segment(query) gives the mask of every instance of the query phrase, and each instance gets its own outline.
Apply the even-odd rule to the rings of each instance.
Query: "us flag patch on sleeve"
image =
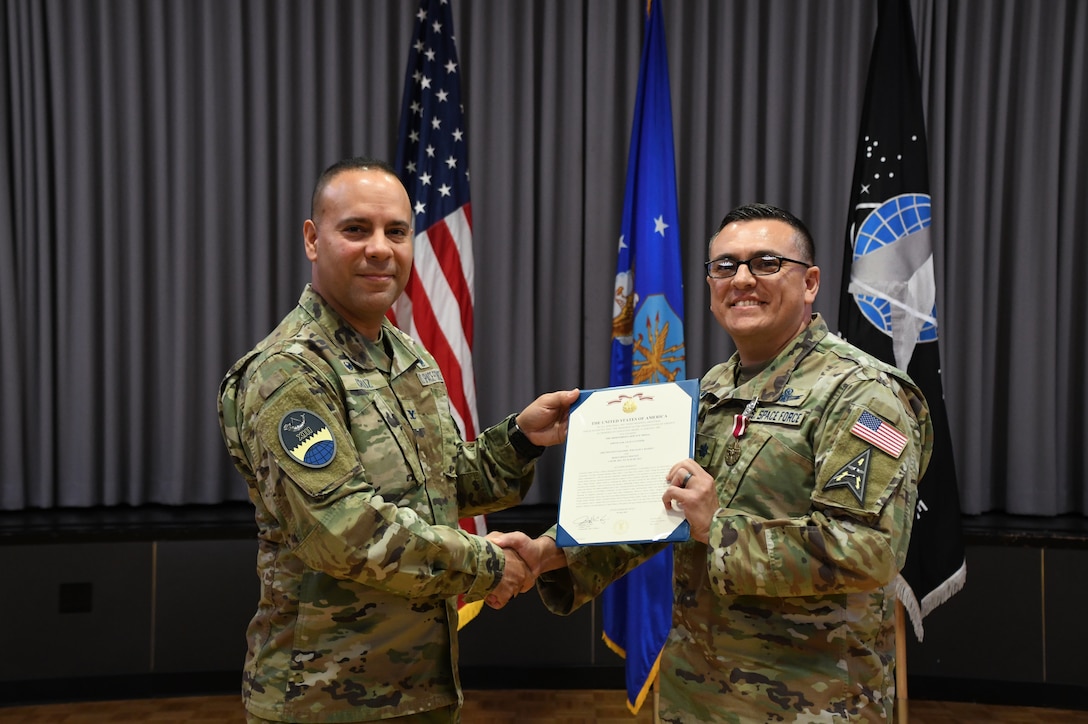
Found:
[[[885,422],[875,415],[865,410],[851,428],[853,434],[866,441],[895,458],[899,457],[906,445],[908,439],[893,426]]]

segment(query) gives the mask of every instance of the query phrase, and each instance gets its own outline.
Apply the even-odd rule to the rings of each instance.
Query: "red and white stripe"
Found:
[[[474,269],[472,243],[471,204],[465,204],[444,220],[414,237],[414,265],[405,291],[394,305],[390,316],[395,324],[421,343],[435,359],[442,373],[450,397],[451,411],[467,442],[475,439],[479,426],[472,356],[474,304]],[[487,529],[484,515],[460,519],[460,527],[470,533],[486,536]]]
[[[480,429],[472,359],[474,303],[471,204],[466,204],[442,221],[416,235],[414,254],[415,263],[405,291],[393,308],[394,322],[425,346],[436,360],[443,375],[450,398],[452,412],[466,440],[473,440]]]

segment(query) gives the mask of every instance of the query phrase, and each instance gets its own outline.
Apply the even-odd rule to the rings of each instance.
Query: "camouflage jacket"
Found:
[[[458,518],[516,505],[532,483],[533,461],[518,454],[509,441],[506,422],[484,431],[474,443],[463,443],[450,413],[446,389],[433,358],[414,341],[385,321],[382,333],[391,346],[391,371],[380,371],[370,359],[363,338],[308,286],[296,306],[270,335],[234,365],[221,384],[218,410],[229,454],[247,482],[258,525],[260,600],[249,629],[243,688],[247,710],[263,719],[307,722],[364,721],[414,713],[462,702],[457,670],[457,594],[469,601],[481,599],[500,583],[505,557],[499,547],[458,529]]]
[[[660,662],[660,708],[663,722],[891,721],[894,699],[894,580],[905,560],[917,494],[916,483],[927,466],[932,447],[932,426],[924,397],[909,377],[830,334],[819,315],[766,369],[738,387],[739,356],[714,367],[702,378],[695,460],[715,477],[720,506],[711,523],[708,546],[695,541],[674,545],[673,622]],[[539,588],[547,606],[564,614],[599,593],[610,582],[659,549],[661,545],[566,548],[569,567],[541,577]],[[753,400],[756,404],[741,438],[733,438],[734,420]]]

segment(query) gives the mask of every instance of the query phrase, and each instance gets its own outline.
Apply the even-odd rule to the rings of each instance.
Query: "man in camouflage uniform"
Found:
[[[909,377],[832,335],[821,317],[811,313],[820,282],[811,237],[804,224],[787,212],[765,205],[750,205],[729,213],[710,242],[708,273],[712,310],[739,350],[729,361],[714,367],[702,378],[695,457],[672,466],[663,502],[683,510],[694,539],[674,547],[673,624],[660,660],[660,715],[663,722],[769,722],[891,721],[894,699],[894,581],[905,560],[916,499],[916,484],[929,461],[933,431],[924,397]],[[549,609],[564,615],[601,592],[608,584],[660,549],[661,545],[556,548],[552,538],[508,534],[499,542],[516,546],[539,574],[538,591]]]
[[[501,509],[519,502],[531,483],[535,461],[545,447],[565,439],[567,412],[578,391],[546,394],[469,443],[462,442],[450,412],[446,389],[434,359],[415,341],[392,326],[384,316],[406,284],[412,261],[412,209],[405,189],[387,163],[350,158],[331,167],[319,179],[313,197],[312,219],[304,223],[305,251],[312,264],[312,282],[277,328],[230,369],[221,385],[219,407],[222,430],[232,459],[247,481],[258,527],[261,598],[250,626],[242,692],[250,721],[349,722],[395,718],[415,722],[457,722],[462,698],[457,669],[457,595],[476,601],[492,593],[504,597],[521,588],[529,572],[517,555],[458,528],[458,518]]]

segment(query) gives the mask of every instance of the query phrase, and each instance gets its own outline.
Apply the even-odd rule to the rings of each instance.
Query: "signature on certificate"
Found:
[[[586,514],[575,520],[575,528],[582,531],[599,529],[607,523],[607,514]]]

